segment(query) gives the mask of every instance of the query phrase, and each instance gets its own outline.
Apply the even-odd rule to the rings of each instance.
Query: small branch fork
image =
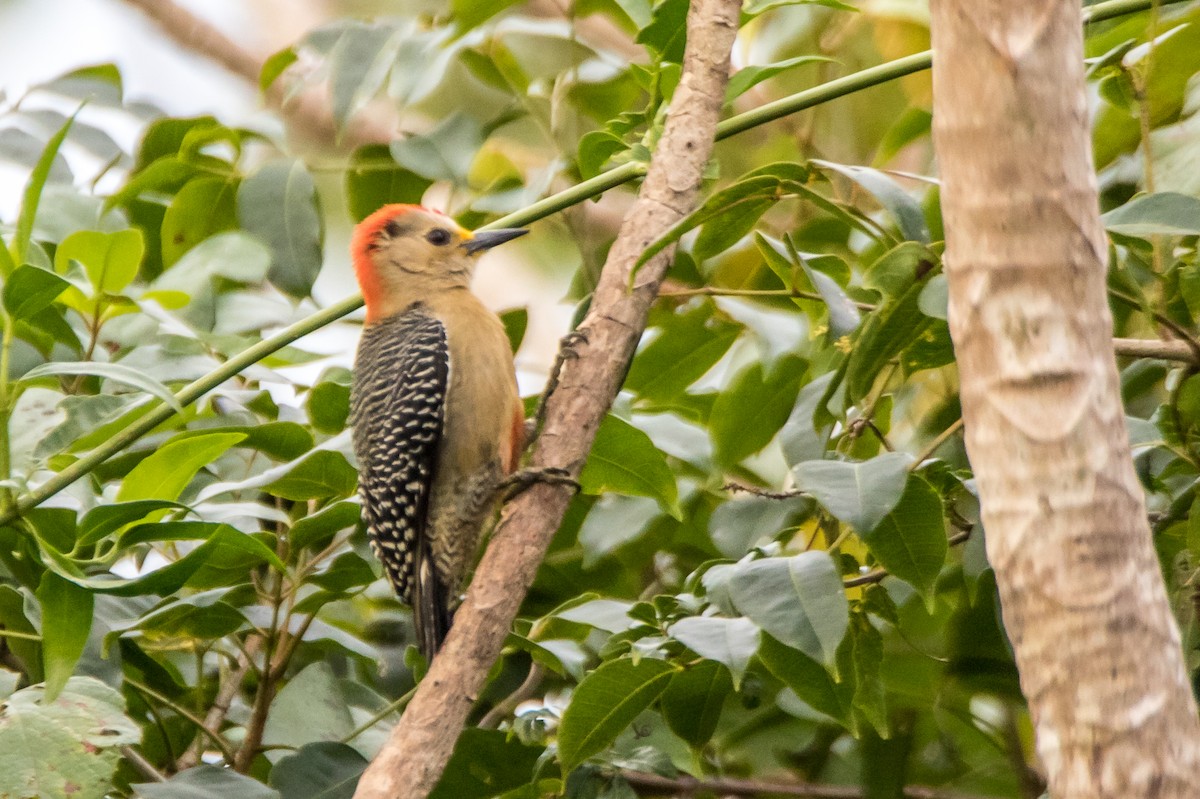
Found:
[[[670,113],[641,190],[610,251],[589,312],[572,348],[578,357],[563,359],[555,389],[546,401],[543,426],[530,462],[533,469],[558,468],[577,478],[599,426],[620,386],[673,253],[670,247],[633,273],[641,252],[693,209],[711,152],[729,73],[729,54],[738,29],[740,0],[693,0],[688,13],[688,35],[682,75],[671,105]],[[507,505],[445,643],[397,727],[359,782],[355,799],[424,798],[437,783],[490,668],[495,661],[573,492],[566,486],[541,483],[534,485]]]

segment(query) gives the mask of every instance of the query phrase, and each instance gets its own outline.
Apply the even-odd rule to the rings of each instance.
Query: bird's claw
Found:
[[[589,335],[585,330],[575,329],[567,333],[560,341],[560,349],[561,357],[566,358],[576,358],[580,355],[575,351],[575,347],[581,344],[585,344],[589,342]]]
[[[579,482],[570,476],[568,470],[557,467],[530,467],[513,473],[503,480],[498,487],[503,496],[504,502],[510,501],[537,483],[542,483],[552,485],[569,486],[577,493],[581,488]]]

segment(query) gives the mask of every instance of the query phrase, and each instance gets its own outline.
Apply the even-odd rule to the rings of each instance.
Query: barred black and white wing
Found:
[[[417,302],[403,312],[365,328],[357,353],[351,403],[354,446],[359,465],[359,491],[371,544],[400,600],[412,605],[420,639],[427,638],[421,628],[449,628],[448,591],[434,570],[426,532],[431,488],[436,477],[436,466],[443,428],[449,375],[449,357],[445,327]]]

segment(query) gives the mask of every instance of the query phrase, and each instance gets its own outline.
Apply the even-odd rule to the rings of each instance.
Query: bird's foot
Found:
[[[556,467],[529,467],[515,472],[502,480],[497,489],[505,502],[510,501],[534,485],[540,483],[551,485],[569,486],[577,493],[581,487],[578,481],[571,477],[567,470]]]
[[[587,331],[582,329],[573,329],[564,336],[560,341],[560,357],[564,359],[580,357],[575,349],[578,345],[589,343],[589,335]]]

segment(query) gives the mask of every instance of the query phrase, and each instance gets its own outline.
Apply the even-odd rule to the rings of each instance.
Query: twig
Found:
[[[748,493],[757,496],[772,499],[781,500],[804,496],[808,496],[805,492],[798,490],[774,491],[732,482],[724,484],[724,489],[731,492]]]
[[[234,698],[237,694],[251,666],[251,660],[262,643],[262,636],[255,635],[250,637],[243,649],[239,652],[236,666],[221,682],[216,695],[204,721],[205,727],[210,730],[219,731],[225,719]],[[203,746],[199,738],[176,762],[176,770],[181,771],[198,764],[203,753]]]
[[[156,782],[166,782],[167,778],[155,768],[153,764],[142,755],[130,746],[124,745],[118,748],[123,757],[138,771],[146,777]]]
[[[501,721],[514,711],[520,704],[533,696],[541,685],[544,675],[544,668],[535,661],[531,666],[526,678],[519,687],[488,711],[477,726],[484,729],[494,729],[498,727]]]
[[[918,455],[910,466],[909,471],[915,471],[927,460],[950,438],[963,428],[964,423],[961,417],[951,425],[928,444]]]
[[[1154,358],[1195,364],[1200,362],[1187,341],[1174,340],[1113,338],[1114,353],[1119,356]]]
[[[680,797],[689,797],[701,794],[713,794],[721,796],[752,797],[769,795],[774,796],[802,797],[806,799],[866,799],[866,790],[857,787],[828,785],[808,782],[791,782],[787,783],[731,778],[711,778],[699,779],[684,774],[674,778],[634,771],[625,771],[620,774],[628,784],[636,790],[653,794],[667,794]],[[983,796],[949,791],[923,786],[906,786],[901,793],[907,799],[991,799]]]
[[[632,287],[633,268],[641,252],[693,209],[711,151],[728,77],[729,53],[739,25],[739,0],[696,0],[690,4],[684,68],[665,126],[638,198],[629,211],[607,260],[588,315],[579,327],[587,342],[578,346],[579,357],[565,363],[557,389],[547,403],[546,422],[532,458],[533,468],[564,468],[571,476],[578,476],[598,428],[619,389],[673,252],[670,247],[639,269]],[[508,504],[444,645],[401,720],[358,784],[356,799],[389,799],[401,795],[411,799],[425,798],[441,776],[477,694],[498,654],[572,494],[566,486],[537,484]]]
[[[234,750],[218,733],[206,727],[204,721],[197,716],[188,709],[145,684],[126,674],[124,678],[125,683],[140,693],[154,699],[194,725],[203,733],[213,741],[221,751],[227,762],[232,763],[234,758]]]
[[[245,727],[245,735],[233,764],[234,769],[241,773],[247,773],[259,752],[270,706],[275,694],[275,685],[280,676],[273,664],[284,633],[280,625],[283,600],[283,574],[274,575],[271,597],[272,613],[270,627],[265,635],[263,662],[249,720]],[[282,627],[285,632],[290,619],[285,613]]]
[[[416,686],[371,717],[365,722],[342,738],[340,743],[347,744],[377,724],[389,715],[406,707],[416,692]]]
[[[1187,346],[1192,356],[1189,360],[1193,362],[1200,362],[1200,344],[1192,333],[1161,312],[1144,306],[1138,299],[1112,287],[1108,287],[1107,292],[1109,296],[1133,308],[1149,315],[1159,324],[1175,333]]]

